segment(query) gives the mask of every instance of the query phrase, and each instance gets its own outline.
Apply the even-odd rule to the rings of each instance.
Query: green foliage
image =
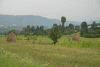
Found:
[[[54,41],[54,45],[55,44],[57,43],[57,38],[58,40],[60,36],[61,38],[60,29],[59,31],[58,26],[54,27],[51,29],[51,31],[49,37],[50,38]]]
[[[53,24],[53,28],[55,26],[59,26],[56,24],[57,23]]]
[[[40,29],[38,25],[36,28],[36,31],[39,31]]]
[[[86,23],[85,21],[81,23],[81,29],[84,30],[82,29],[87,29],[88,28],[87,21]]]
[[[97,29],[97,25],[95,21],[91,24],[91,29],[95,31]]]
[[[14,56],[12,57],[8,52],[8,56],[6,52],[6,54],[2,53],[0,53],[0,67],[32,67],[39,66],[37,67],[43,66],[36,63],[34,63],[27,61],[29,62],[25,61],[23,60],[25,59],[20,59],[22,60],[18,59],[18,57],[13,57],[16,55],[12,54]],[[19,52],[20,52],[20,51],[19,50]]]
[[[1,57],[0,62],[0,64],[1,62],[0,67],[16,67],[14,66],[23,67],[50,67],[48,66],[53,67],[66,67],[66,62],[67,64],[67,66],[72,67],[76,67],[74,66],[81,67],[98,67],[100,66],[99,62],[100,64],[100,42],[100,38],[94,38],[96,39],[90,38],[86,38],[80,37],[80,41],[72,41],[72,37],[68,35],[62,35],[64,36],[60,38],[62,39],[58,39],[58,43],[57,41],[56,45],[51,45],[52,41],[51,39],[44,36],[37,36],[37,39],[36,40],[32,40],[34,39],[34,36],[29,36],[30,40],[30,41],[25,40],[29,37],[25,37],[24,40],[17,40],[17,42],[15,43],[9,43],[4,40],[6,40],[6,36],[5,38],[3,34],[2,36],[4,37],[0,37],[0,57]],[[20,36],[16,36],[22,38],[23,38],[22,35]],[[4,55],[2,54],[5,53]],[[67,59],[66,57],[67,55]]]
[[[7,36],[7,33],[4,33],[5,37]]]
[[[65,30],[64,23],[66,22],[66,18],[63,16],[61,17],[62,27],[62,34]]]
[[[44,26],[42,26],[44,25],[40,26],[40,31],[42,31],[43,32],[44,30]]]
[[[11,30],[6,33],[2,33],[6,36],[5,37],[11,33],[12,31],[17,37],[18,32],[17,34],[15,30]]]
[[[70,23],[68,27],[69,27],[70,30],[74,30],[74,25]]]
[[[61,21],[63,25],[66,21],[66,18],[63,16],[62,15],[61,20]]]
[[[75,30],[71,30],[66,33],[69,34],[71,36],[72,33],[73,35],[74,31]]]
[[[35,27],[33,25],[31,28],[32,33],[33,32],[35,31]]]
[[[80,27],[81,26],[77,25],[75,27],[76,32],[79,32],[80,31]]]
[[[81,32],[80,34],[82,37],[86,37],[86,38],[97,38],[100,37],[99,33],[100,34],[100,27],[97,27],[97,25],[95,21],[92,23],[90,28],[84,28],[88,26],[84,26],[84,25],[86,25],[86,22],[82,22],[81,26],[83,26],[83,27],[81,27]],[[83,24],[83,25],[82,25]]]
[[[36,36],[42,35],[43,37],[44,33],[44,26],[43,25],[39,27],[38,25],[36,28],[36,30],[34,26],[29,27],[31,26],[29,24],[28,26],[23,28],[23,31],[20,32],[20,34],[25,36],[32,35],[38,35]]]

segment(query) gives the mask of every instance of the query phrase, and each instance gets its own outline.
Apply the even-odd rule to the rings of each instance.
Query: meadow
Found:
[[[53,44],[53,41],[49,38],[47,37],[49,36],[29,36],[25,37],[23,36],[16,36],[17,40],[14,44],[14,42],[8,42],[6,41],[7,37],[3,36],[5,35],[0,36],[0,67],[100,67],[100,38],[86,38],[80,37],[80,40],[78,41],[72,41],[72,37],[74,34],[70,36],[68,35],[64,35],[59,39],[58,40],[57,44]],[[29,41],[28,39],[29,37]]]

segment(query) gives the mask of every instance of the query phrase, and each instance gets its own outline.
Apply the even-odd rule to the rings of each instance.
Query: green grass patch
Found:
[[[12,67],[99,67],[100,65],[100,38],[82,38],[81,36],[80,41],[72,41],[72,37],[70,36],[65,36],[65,35],[60,39],[59,39],[57,44],[54,45],[52,40],[46,36],[39,36],[35,38],[37,39],[34,39],[34,36],[27,36],[29,37],[19,36],[16,37],[21,38],[14,43],[12,42],[7,42],[6,39],[6,37],[2,39],[0,36],[0,67],[7,67],[5,66]],[[28,37],[30,38],[29,41],[27,39]]]

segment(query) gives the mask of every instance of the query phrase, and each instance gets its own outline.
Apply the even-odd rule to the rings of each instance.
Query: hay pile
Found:
[[[7,40],[9,42],[16,42],[16,37],[14,33],[12,32],[8,35]]]
[[[77,41],[81,39],[80,38],[77,33],[73,36],[72,40],[73,40]]]

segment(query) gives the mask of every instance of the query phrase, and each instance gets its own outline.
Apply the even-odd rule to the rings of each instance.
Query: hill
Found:
[[[59,24],[57,25],[62,24],[61,22],[61,20],[53,19],[49,19],[45,17],[38,16],[28,15],[16,15],[18,16],[10,15],[1,15],[0,13],[0,25],[5,26],[24,26],[31,25],[35,26],[39,25],[40,27],[40,25],[47,26],[51,26],[55,23]],[[69,25],[69,23],[71,23],[75,25],[79,25],[80,23],[81,22],[71,21],[66,21],[65,25]]]
[[[45,26],[51,26],[55,23],[59,25],[59,24],[63,24],[61,22],[61,20],[55,19],[50,19],[45,17],[32,15],[15,15],[17,16],[13,15],[1,15],[0,13],[0,28],[1,26],[5,27],[10,26],[10,27],[15,26],[19,26],[24,27],[28,25],[33,26],[38,26],[36,25],[40,26],[42,25]],[[71,23],[75,25],[81,25],[82,22],[72,21],[66,21],[65,26],[68,26],[70,22]],[[96,23],[100,23],[100,20],[90,20],[91,21],[87,21],[86,20],[87,24],[91,24],[94,22],[92,21],[96,21]],[[66,17],[66,19],[67,19],[67,18]]]

